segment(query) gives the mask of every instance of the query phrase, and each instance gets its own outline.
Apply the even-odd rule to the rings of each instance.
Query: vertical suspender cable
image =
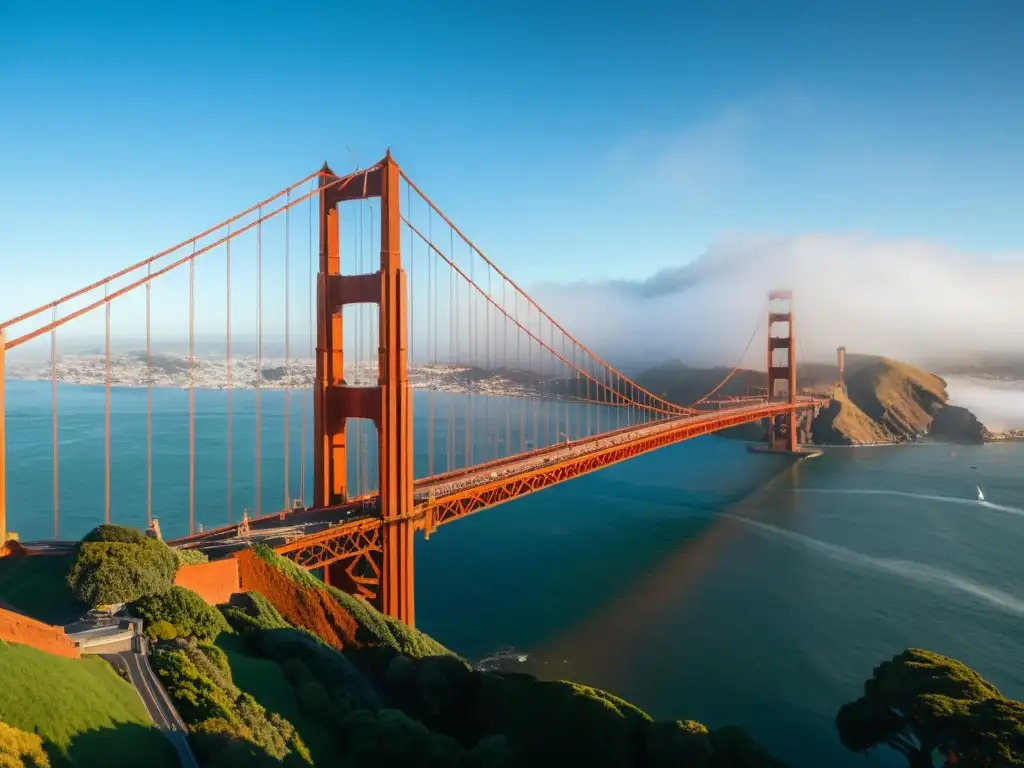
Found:
[[[52,467],[53,519],[53,535],[55,539],[59,537],[59,441],[58,418],[57,369],[57,331],[55,327],[51,333],[51,367],[52,383],[51,387],[52,405],[52,445],[53,463]],[[53,321],[56,322],[59,308],[55,305],[53,311]]]
[[[106,321],[105,368],[105,504],[104,520],[106,524],[110,524],[111,520],[111,448],[110,425],[110,398],[111,376],[111,304],[108,300],[105,305]],[[109,296],[109,281],[104,284],[105,296]]]
[[[257,258],[257,294],[256,298],[257,310],[257,364],[255,391],[256,410],[255,415],[255,496],[254,511],[257,518],[261,516],[261,397],[262,375],[262,218],[262,205],[258,209],[256,254]]]
[[[195,405],[194,394],[195,390],[194,371],[194,349],[195,325],[194,321],[195,307],[194,295],[195,291],[195,255],[196,244],[193,240],[193,257],[189,262],[189,345],[187,371],[188,377],[189,438],[189,534],[194,533],[195,519]]]
[[[506,380],[509,380],[508,345],[507,335],[508,331],[508,320],[507,291],[508,281],[503,278],[502,283],[503,326],[502,331],[503,342],[502,363]],[[506,428],[505,432],[504,453],[506,457],[511,455],[511,413],[512,399],[510,390],[506,384]]]
[[[309,302],[308,335],[308,350],[311,361],[313,357],[312,338],[314,296],[313,251],[312,241],[313,197],[308,199],[308,269],[307,282],[310,291]],[[300,499],[303,507],[305,507],[306,493],[306,453],[307,387],[303,384],[302,393],[300,439]],[[311,192],[313,188],[313,182],[311,182]]]
[[[285,316],[284,321],[285,331],[284,359],[285,378],[283,426],[284,448],[283,470],[284,480],[284,510],[290,509],[291,503],[289,481],[290,433],[291,382],[290,357],[290,229],[291,193],[289,189],[287,196],[288,207],[285,213],[285,247],[284,260],[285,264],[284,287],[285,292],[284,303]]]
[[[434,394],[433,375],[436,370],[437,361],[436,356],[437,330],[436,325],[437,304],[436,299],[436,257],[432,257],[428,249],[427,256],[428,281],[427,304],[427,328],[428,332],[427,345],[427,359],[432,360],[431,381],[428,390],[428,476],[434,476],[435,460],[434,462],[435,444],[434,405],[435,398]],[[428,241],[432,243],[432,212],[428,207]],[[433,341],[433,350],[431,350],[431,341]]]
[[[226,339],[225,354],[227,431],[226,438],[226,493],[227,521],[229,525],[232,521],[232,465],[233,461],[232,440],[232,406],[231,347],[231,237],[226,241]],[[230,236],[230,224],[228,224],[228,235]]]
[[[146,380],[147,391],[146,424],[146,499],[147,524],[152,523],[152,368],[151,339],[151,280],[152,266],[150,263],[147,268],[146,299]]]

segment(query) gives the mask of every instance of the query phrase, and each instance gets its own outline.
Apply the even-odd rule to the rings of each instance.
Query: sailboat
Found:
[[[980,502],[984,502],[985,500],[984,496],[980,487],[976,486],[977,490],[977,500]]]

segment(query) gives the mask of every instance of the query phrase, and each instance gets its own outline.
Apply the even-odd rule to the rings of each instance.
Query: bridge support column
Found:
[[[379,457],[380,496],[383,525],[383,556],[380,591],[381,607],[385,613],[400,619],[410,626],[414,626],[414,558],[413,524],[410,518],[413,508],[413,433],[412,402],[408,379],[407,362],[408,303],[406,274],[401,265],[400,172],[389,151],[381,166],[381,251],[382,293],[380,305],[380,339],[379,380],[382,394]]]
[[[382,548],[377,595],[378,608],[412,626],[414,622],[413,523],[413,457],[412,404],[407,373],[407,279],[401,263],[400,169],[389,153],[381,162],[339,184],[325,188],[321,194],[321,260],[318,278],[318,347],[315,392],[315,508],[335,505],[346,501],[346,471],[345,421],[349,418],[371,419],[377,427],[379,500],[382,523]],[[341,275],[338,242],[338,202],[380,197],[381,247],[379,270],[371,274]],[[342,312],[345,304],[374,303],[379,305],[378,384],[374,387],[351,387],[343,379]],[[325,187],[336,179],[325,165],[321,186]]]
[[[768,398],[773,401],[778,399],[777,384],[783,381],[786,390],[785,396],[791,406],[795,406],[797,401],[796,364],[796,345],[792,296],[791,291],[771,291],[769,295],[768,352]],[[768,449],[775,451],[797,452],[799,448],[797,429],[797,414],[795,408],[769,421],[768,430]],[[773,336],[773,329],[784,324],[783,335]],[[778,351],[785,352],[785,362],[779,361]]]
[[[330,394],[344,384],[342,305],[333,303],[330,288],[341,276],[340,265],[340,213],[337,206],[340,199],[329,190],[320,193],[320,260],[317,278],[317,337],[313,401],[314,419],[314,508],[322,508],[342,503],[347,499],[346,417],[331,409]],[[322,188],[330,181],[331,171],[325,163],[319,182]]]
[[[845,355],[846,351],[844,346],[837,347],[838,386],[841,392],[846,393],[845,376]]]

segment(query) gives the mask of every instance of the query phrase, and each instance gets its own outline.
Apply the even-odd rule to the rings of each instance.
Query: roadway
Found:
[[[432,500],[436,502],[482,485],[519,475],[524,475],[548,465],[567,462],[619,446],[682,428],[698,429],[705,424],[712,426],[725,417],[742,418],[749,415],[751,422],[768,407],[774,405],[785,406],[783,402],[770,402],[762,399],[740,406],[708,411],[695,416],[687,415],[660,420],[647,424],[630,426],[598,435],[565,442],[508,457],[500,458],[465,469],[460,469],[415,481],[414,504],[421,506]],[[259,542],[277,546],[342,524],[377,516],[376,494],[370,494],[340,506],[322,510],[304,509],[290,510],[250,521],[250,535],[239,537],[236,526],[225,527],[172,542],[201,549],[213,555],[235,550]],[[797,407],[810,407],[821,402],[820,398],[800,397]]]
[[[134,686],[156,727],[162,731],[175,748],[182,768],[200,768],[189,746],[186,726],[171,703],[168,695],[156,677],[145,655],[131,651],[123,651],[111,657],[121,660],[122,669],[126,669],[130,682]]]

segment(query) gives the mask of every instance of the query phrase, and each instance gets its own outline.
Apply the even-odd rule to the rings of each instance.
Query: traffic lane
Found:
[[[493,479],[492,472],[498,477],[530,470],[555,462],[584,455],[665,431],[676,428],[685,423],[696,423],[718,420],[722,415],[721,410],[694,417],[680,417],[634,428],[627,428],[574,442],[553,451],[549,447],[548,452],[520,459],[510,456],[510,461],[500,468],[483,469],[479,473],[467,474],[458,480],[439,483],[428,490],[427,494],[433,491],[435,498],[465,490]],[[734,415],[759,412],[764,409],[764,404],[728,410]]]
[[[139,693],[156,726],[161,730],[170,741],[178,754],[180,764],[185,768],[199,768],[188,744],[187,733],[180,728],[173,712],[169,711],[169,704],[161,693],[155,689],[160,684],[141,655],[133,652],[123,652],[119,655],[125,661],[133,685]]]

